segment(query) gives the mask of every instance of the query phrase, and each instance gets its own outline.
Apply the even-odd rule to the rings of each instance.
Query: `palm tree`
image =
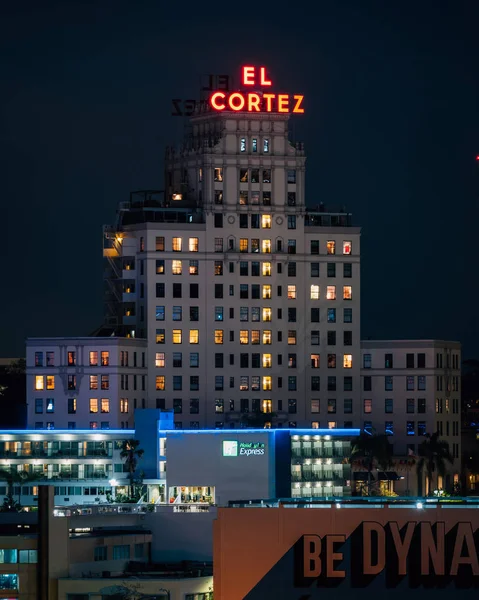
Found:
[[[23,486],[28,483],[41,480],[45,476],[33,472],[21,471],[12,471],[8,469],[0,469],[0,480],[3,480],[7,482],[7,496],[13,497],[13,486],[19,486],[18,505],[20,505]]]
[[[138,464],[138,460],[142,458],[144,450],[139,448],[140,443],[139,440],[130,439],[132,440],[123,440],[120,456],[122,458],[129,474],[130,484],[130,498],[133,494],[134,476]]]
[[[379,466],[386,470],[392,463],[393,450],[387,435],[383,434],[374,434],[372,435],[362,432],[360,436],[356,438],[353,442],[351,454],[351,461],[359,459],[363,467],[367,469],[368,476],[367,495],[371,495],[372,477],[372,471]]]
[[[444,477],[446,470],[446,461],[452,464],[454,459],[449,450],[449,445],[447,441],[439,439],[439,433],[437,432],[431,435],[426,433],[426,439],[419,445],[418,452],[420,458],[417,464],[417,470],[420,475],[425,469],[428,480],[428,495],[432,495],[433,489],[432,483],[433,481],[433,474],[437,471],[438,475]]]

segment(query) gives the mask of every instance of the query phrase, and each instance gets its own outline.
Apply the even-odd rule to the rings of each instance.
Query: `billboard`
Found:
[[[443,598],[452,593],[460,599],[479,597],[479,512],[476,507],[426,506],[421,509],[392,504],[384,507],[356,507],[342,505],[320,505],[316,508],[235,508],[219,509],[214,531],[215,592],[224,600],[262,600],[270,598],[289,600],[342,600],[365,600],[373,594],[387,593],[389,600],[398,600],[406,594],[424,598]]]

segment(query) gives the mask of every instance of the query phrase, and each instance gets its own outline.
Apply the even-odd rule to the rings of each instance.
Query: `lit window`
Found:
[[[189,274],[192,275],[198,275],[199,269],[199,264],[198,260],[190,260],[189,263]]]
[[[351,300],[352,298],[352,286],[343,286],[343,299],[346,300]]]
[[[46,378],[46,389],[49,390],[54,390],[55,388],[55,377],[52,375],[47,375]]]
[[[272,377],[270,376],[263,376],[262,381],[262,387],[264,391],[271,391],[272,389]]]
[[[319,300],[320,296],[320,286],[318,285],[311,285],[310,292],[310,298],[313,300]]]
[[[214,181],[218,182],[222,182],[223,180],[223,168],[221,167],[214,169]]]
[[[266,307],[262,309],[262,319],[264,322],[268,322],[271,321],[272,317],[272,309],[268,307]]]
[[[262,265],[262,275],[265,276],[271,276],[271,263],[269,262],[263,262]]]
[[[296,345],[296,330],[288,330],[288,345]]]
[[[174,344],[181,344],[182,342],[182,330],[180,329],[173,329],[172,336],[173,345]]]
[[[179,252],[181,252],[182,248],[182,238],[180,237],[173,237],[172,240],[172,251]]]
[[[327,254],[330,255],[334,255],[335,253],[335,241],[327,241]]]
[[[246,238],[240,238],[240,252],[248,252],[248,239]]]
[[[89,380],[89,386],[90,390],[97,390],[98,388],[98,376],[96,375],[90,375]]]
[[[335,300],[336,298],[336,286],[327,286],[326,298],[329,300]]]
[[[155,245],[156,251],[165,251],[165,238],[162,236],[157,236],[155,241]],[[144,251],[143,247],[140,251]],[[140,239],[143,240],[143,238]],[[141,247],[141,242],[140,245]]]
[[[199,248],[199,239],[195,237],[191,238],[189,238],[189,251],[192,252],[198,252]]]
[[[320,355],[318,354],[311,354],[310,357],[311,363],[311,367],[314,368],[320,368]]]
[[[181,275],[182,273],[182,261],[180,260],[173,260],[172,263],[172,274],[177,275]]]
[[[343,254],[346,255],[350,255],[352,252],[352,246],[351,241],[343,241]]]
[[[263,151],[264,153],[268,153],[269,151],[270,143],[269,139],[264,139],[263,142]]]
[[[156,376],[155,387],[157,391],[164,391],[165,389],[165,376]]]
[[[260,344],[260,330],[252,330],[251,333],[251,343],[252,345],[256,345]]]
[[[54,413],[54,399],[52,398],[47,398],[46,401],[46,412],[49,413]]]
[[[271,228],[271,224],[272,218],[271,220],[271,215],[262,215],[261,224],[263,229],[269,229]]]
[[[248,344],[249,342],[249,331],[247,330],[240,330],[240,344]]]
[[[260,376],[252,376],[251,379],[251,390],[254,391],[259,391],[260,389]]]
[[[368,414],[372,413],[372,399],[364,399],[363,403],[363,407],[364,413]]]
[[[121,398],[120,401],[120,412],[123,413],[128,413],[129,411],[129,403],[128,398]]]
[[[296,299],[296,285],[288,285],[288,299]]]
[[[156,332],[156,344],[164,344],[165,342],[165,330],[163,329],[157,329]]]
[[[164,368],[165,366],[165,353],[156,353],[155,364],[156,367],[160,368]]]
[[[107,351],[102,351],[101,354],[101,366],[109,366],[109,352]]]
[[[271,368],[272,366],[272,355],[270,354],[263,354],[263,358],[262,360],[263,364],[263,368]]]
[[[262,240],[262,252],[265,253],[271,253],[271,240],[269,239],[264,239],[266,240]]]
[[[271,285],[263,285],[262,294],[263,299],[271,299]]]
[[[224,333],[223,330],[218,330],[220,329],[216,330],[215,329],[214,338],[215,344],[223,344],[223,337]]]
[[[263,344],[266,345],[271,345],[272,341],[272,334],[271,330],[264,330],[263,333]]]
[[[337,422],[333,421],[328,421],[328,429],[336,429],[337,426]]]
[[[249,389],[249,376],[240,376],[240,391],[248,391]]]
[[[242,205],[248,205],[248,192],[249,191],[241,190],[239,194],[239,204]]]
[[[189,343],[192,344],[198,344],[199,342],[199,330],[197,329],[191,329],[189,333]]]
[[[104,413],[109,413],[110,411],[110,403],[109,399],[102,398],[101,401],[101,412]]]
[[[352,368],[352,354],[344,354],[343,357],[343,368]]]
[[[91,398],[89,402],[89,412],[92,413],[98,413],[98,399],[94,398]]]
[[[223,274],[223,261],[214,261],[214,275],[217,276],[222,276]]]
[[[35,390],[43,390],[44,388],[44,378],[42,375],[38,375],[36,376],[35,377]]]
[[[89,362],[90,366],[98,366],[98,351],[90,351],[89,354]]]
[[[262,401],[262,412],[265,413],[271,413],[272,411],[272,400],[270,399],[266,399]]]

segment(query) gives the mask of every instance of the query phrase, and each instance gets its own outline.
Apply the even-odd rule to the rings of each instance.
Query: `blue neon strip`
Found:
[[[292,435],[301,435],[340,436],[355,437],[360,435],[360,429],[302,429],[290,428],[268,429],[251,429],[247,428],[241,429],[227,429],[185,430],[159,430],[160,435],[183,434],[220,434],[224,435],[235,434],[265,433],[270,434],[274,434],[277,432],[288,432]]]
[[[42,435],[46,434],[50,435],[61,434],[75,435],[80,434],[80,435],[89,434],[103,435],[108,434],[119,435],[117,434],[134,436],[135,430],[122,429],[118,430],[109,429],[105,430],[97,429],[66,429],[68,430],[60,429],[24,429],[22,430],[0,430],[0,435],[22,434],[29,435]]]

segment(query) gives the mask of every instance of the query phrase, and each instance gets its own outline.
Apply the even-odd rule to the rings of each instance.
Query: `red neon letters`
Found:
[[[304,114],[304,109],[302,106],[304,95],[298,95],[246,92],[237,92],[229,93],[220,91],[216,91],[210,97],[210,106],[217,111],[250,112],[264,112],[291,113]],[[242,85],[247,86],[268,87],[272,86],[272,81],[267,76],[265,67],[243,66],[241,79]]]

